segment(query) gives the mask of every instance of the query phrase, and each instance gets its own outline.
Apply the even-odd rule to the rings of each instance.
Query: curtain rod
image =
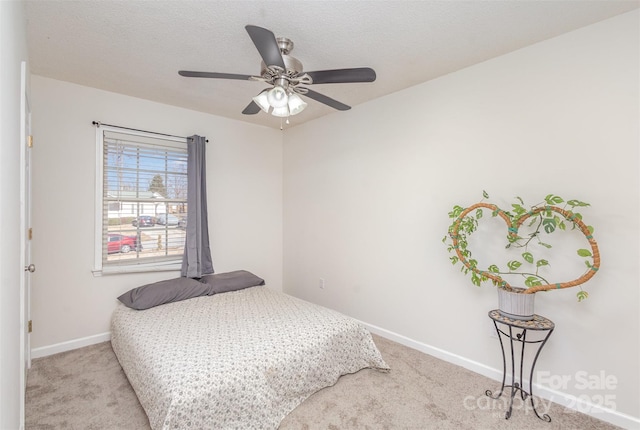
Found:
[[[104,123],[97,121],[92,121],[92,125],[99,127],[102,125],[128,130],[155,134],[164,136],[188,139],[188,137],[172,135],[144,130],[132,128],[120,126]],[[204,140],[207,144],[210,141],[207,139]]]

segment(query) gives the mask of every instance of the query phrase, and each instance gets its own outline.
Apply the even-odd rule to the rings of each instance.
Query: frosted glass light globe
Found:
[[[275,108],[286,106],[288,102],[288,96],[285,89],[280,86],[276,86],[270,90],[267,94],[268,100],[270,105]]]
[[[267,92],[270,90],[263,90],[261,93],[254,97],[253,96],[253,101],[266,113],[268,113],[270,108]]]
[[[286,106],[281,107],[273,108],[271,115],[278,117],[288,117],[290,114],[288,106],[284,105]]]
[[[306,108],[307,104],[307,103],[303,101],[301,97],[294,93],[289,96],[288,104],[289,110],[291,115],[295,115],[301,112]]]

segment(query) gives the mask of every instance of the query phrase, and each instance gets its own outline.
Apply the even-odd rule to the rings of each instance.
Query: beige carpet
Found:
[[[540,407],[552,417],[551,424],[539,420],[530,408],[517,401],[511,418],[504,420],[506,399],[491,400],[484,395],[485,390],[500,388],[498,383],[482,376],[380,337],[374,336],[375,341],[392,371],[387,373],[367,369],[341,378],[336,385],[319,391],[284,418],[279,428],[283,430],[346,429],[546,429],[616,429],[611,425],[552,403],[547,411],[547,401]],[[148,421],[108,342],[87,347],[35,360],[28,376],[26,412],[26,429],[78,429],[149,430]]]

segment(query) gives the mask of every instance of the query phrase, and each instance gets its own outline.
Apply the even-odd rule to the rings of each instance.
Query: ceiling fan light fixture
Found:
[[[263,90],[263,91],[253,98],[253,100],[265,113],[269,113],[270,106],[267,94],[269,90]]]
[[[268,101],[270,105],[274,108],[279,108],[287,106],[288,100],[288,96],[286,90],[280,85],[275,86],[267,92]]]
[[[272,113],[271,111],[271,115],[278,117],[287,117],[291,114],[287,105],[285,105],[281,107],[274,107]]]
[[[288,109],[291,115],[295,115],[303,111],[307,107],[307,103],[298,95],[293,93],[289,95],[288,104]]]
[[[242,114],[247,115],[255,115],[261,110],[268,114],[279,117],[286,117],[300,113],[306,108],[307,104],[298,94],[301,94],[327,106],[342,111],[349,110],[350,106],[304,87],[305,85],[321,84],[375,82],[376,74],[374,70],[368,67],[321,70],[305,72],[301,62],[290,55],[294,45],[290,39],[284,38],[276,38],[271,30],[253,25],[246,25],[245,28],[262,59],[261,64],[261,71],[259,76],[231,73],[207,72],[181,70],[177,73],[182,77],[225,79],[262,82],[271,86],[252,98],[252,102],[243,109]]]

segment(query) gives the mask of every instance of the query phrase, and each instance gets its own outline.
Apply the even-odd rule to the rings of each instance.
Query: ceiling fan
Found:
[[[375,71],[369,67],[327,70],[304,72],[302,64],[299,60],[290,55],[294,45],[290,39],[282,37],[276,38],[270,30],[248,24],[245,28],[262,58],[260,76],[211,72],[202,72],[179,70],[179,75],[187,77],[261,81],[272,86],[257,94],[241,113],[248,115],[253,115],[263,111],[278,117],[286,117],[300,113],[308,104],[299,96],[302,95],[338,110],[349,110],[350,106],[307,88],[307,85],[319,84],[373,82],[376,78]]]

